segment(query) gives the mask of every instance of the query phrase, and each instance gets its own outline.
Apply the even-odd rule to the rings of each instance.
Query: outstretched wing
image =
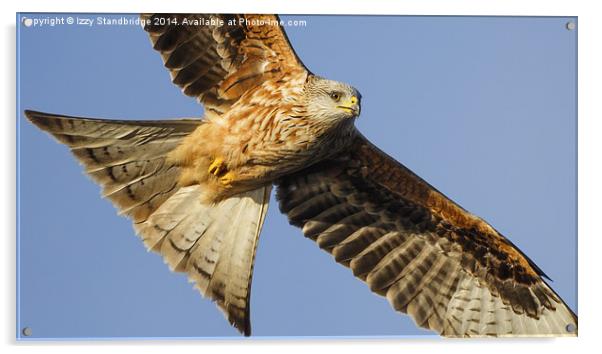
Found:
[[[173,14],[143,14],[141,18],[146,21],[145,30],[149,33],[154,49],[160,52],[166,68],[170,71],[173,83],[180,87],[186,95],[198,98],[208,111],[219,114],[224,113],[246,92],[269,80],[283,80],[286,76],[308,72],[294,52],[280,24],[279,18],[274,15],[249,15]]]
[[[359,135],[349,152],[334,160],[321,163],[278,181],[278,196],[281,212],[287,214],[291,223],[302,228],[305,235],[334,256],[336,261],[348,267],[376,293],[385,296],[394,309],[411,315],[419,326],[431,329],[446,336],[550,336],[577,335],[577,317],[541,278],[543,274],[521,251],[483,220],[467,212]]]

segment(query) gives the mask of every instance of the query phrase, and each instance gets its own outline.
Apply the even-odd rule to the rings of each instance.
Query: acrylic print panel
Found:
[[[576,17],[426,17],[404,16],[285,16],[281,19],[299,21],[284,28],[299,57],[313,73],[354,86],[362,93],[362,111],[356,125],[367,138],[467,210],[483,218],[515,244],[554,281],[546,281],[577,314],[576,231]],[[116,215],[115,207],[99,197],[99,187],[86,176],[67,148],[33,126],[22,113],[26,109],[77,116],[143,120],[202,116],[203,108],[172,84],[159,55],[154,51],[145,31],[138,25],[99,25],[98,19],[136,19],[134,14],[24,14],[17,15],[18,51],[18,332],[21,339],[192,337],[240,337],[210,300],[203,299],[182,274],[170,272],[157,253],[147,252],[128,219]],[[273,196],[257,251],[252,284],[251,317],[253,336],[432,336],[436,333],[419,328],[409,316],[394,311],[384,297],[374,295],[366,285],[287,222]]]

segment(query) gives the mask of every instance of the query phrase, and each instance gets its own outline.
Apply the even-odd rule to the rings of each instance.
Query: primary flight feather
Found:
[[[361,94],[350,85],[316,76],[299,61],[275,15],[144,14],[145,28],[176,85],[203,104],[206,113],[201,120],[121,121],[70,117],[31,111],[24,113],[37,126],[71,148],[90,176],[103,187],[103,195],[111,200],[122,214],[131,218],[146,247],[161,254],[171,270],[185,272],[202,294],[215,301],[232,325],[246,335],[251,335],[249,302],[255,252],[268,205],[272,185],[276,186],[280,210],[306,235],[367,284],[372,291],[385,297],[395,310],[409,314],[417,324],[446,336],[548,336],[577,335],[577,317],[542,279],[543,273],[534,263],[489,224],[460,207],[365,139],[353,125],[361,110]]]

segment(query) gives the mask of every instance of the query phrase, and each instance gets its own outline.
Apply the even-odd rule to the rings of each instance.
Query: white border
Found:
[[[483,352],[492,353],[526,349],[543,353],[568,353],[597,347],[596,336],[602,328],[599,323],[600,307],[595,304],[601,293],[598,270],[601,235],[597,228],[600,194],[600,156],[600,102],[602,98],[600,67],[602,61],[600,41],[602,12],[598,11],[595,1],[587,2],[548,0],[420,0],[404,1],[376,0],[357,2],[348,0],[292,1],[264,1],[258,3],[247,1],[190,1],[179,4],[172,0],[149,0],[139,4],[110,0],[100,2],[82,1],[73,4],[65,0],[42,1],[22,0],[17,3],[3,1],[1,13],[3,34],[2,61],[2,106],[5,112],[1,120],[1,163],[4,168],[1,176],[0,193],[3,197],[0,213],[4,230],[0,238],[0,257],[2,261],[0,276],[3,318],[0,322],[3,349],[9,352],[79,353],[83,350],[93,353],[110,351],[125,352],[143,350],[148,354],[178,350],[178,354],[211,350],[211,354],[229,351],[242,351],[252,353],[286,352],[299,353],[317,349],[363,352],[370,349],[384,352],[443,351],[450,353]],[[579,339],[527,340],[449,340],[441,341],[414,339],[384,340],[320,340],[308,341],[276,340],[202,341],[168,341],[16,343],[15,338],[15,86],[15,15],[16,11],[25,12],[136,12],[144,11],[197,12],[240,12],[306,14],[330,13],[337,14],[467,15],[523,15],[546,16],[578,16],[579,46],[579,145],[579,298]]]

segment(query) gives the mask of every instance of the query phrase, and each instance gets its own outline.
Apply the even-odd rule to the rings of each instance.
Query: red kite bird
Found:
[[[31,111],[24,112],[34,124],[67,145],[123,216],[130,217],[139,236],[148,248],[161,254],[171,270],[185,272],[203,295],[215,301],[232,325],[246,335],[251,335],[249,303],[254,257],[272,186],[276,185],[280,209],[302,231],[379,295],[385,296],[395,310],[409,314],[418,325],[446,336],[576,336],[578,318],[542,279],[543,272],[508,240],[485,221],[461,208],[411,171],[371,144],[353,125],[361,109],[361,94],[349,85],[316,76],[305,67],[294,52],[276,16],[238,15],[157,14],[141,16],[154,48],[159,52],[174,82],[186,95],[198,98],[206,110],[202,120],[122,121],[70,117]]]

